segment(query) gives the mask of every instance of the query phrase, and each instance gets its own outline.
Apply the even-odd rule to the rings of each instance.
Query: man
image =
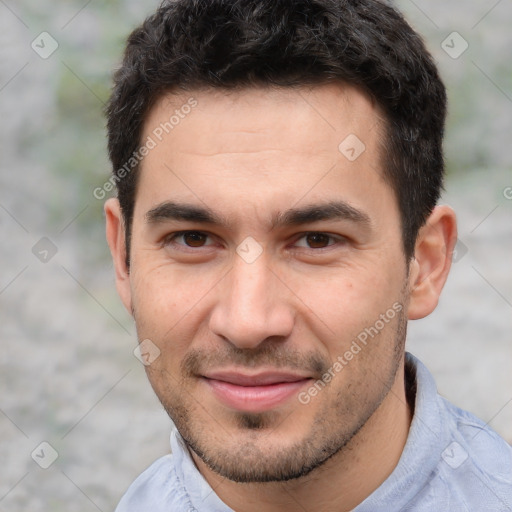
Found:
[[[445,88],[420,38],[391,6],[378,0],[177,0],[166,2],[130,36],[107,110],[110,154],[119,196],[106,202],[107,237],[115,265],[117,287],[124,305],[133,314],[150,384],[176,426],[171,436],[172,454],[158,460],[133,483],[116,510],[125,511],[427,511],[512,510],[512,449],[483,422],[439,397],[428,369],[404,350],[407,322],[432,313],[447,277],[456,237],[456,216],[448,206],[437,206],[443,179],[442,140],[446,106]]]

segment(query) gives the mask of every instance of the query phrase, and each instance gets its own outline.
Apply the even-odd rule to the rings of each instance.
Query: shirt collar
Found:
[[[400,510],[408,504],[429,482],[441,458],[442,451],[448,443],[448,432],[442,427],[440,406],[435,381],[426,367],[416,357],[406,352],[405,369],[407,394],[412,397],[415,390],[414,413],[406,443],[398,463],[394,470],[384,483],[356,508],[353,512],[389,512],[389,510]]]
[[[188,447],[175,427],[171,433],[170,441],[172,454],[174,459],[174,466],[178,479],[185,490],[192,506],[187,512],[205,511],[212,512],[233,512],[217,495],[199,471],[193,460]]]

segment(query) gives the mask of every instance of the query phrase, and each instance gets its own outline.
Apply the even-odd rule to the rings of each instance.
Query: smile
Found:
[[[301,376],[296,374],[278,373],[263,373],[251,376],[239,373],[218,372],[203,376],[203,380],[214,395],[223,405],[235,410],[250,413],[260,413],[278,407],[295,395],[312,379],[308,376]]]

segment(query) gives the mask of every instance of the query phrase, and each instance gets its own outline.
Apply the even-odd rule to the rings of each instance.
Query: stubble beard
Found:
[[[350,393],[346,388],[339,392],[335,400],[327,402],[316,416],[308,433],[299,440],[286,446],[277,446],[272,441],[272,432],[279,428],[281,423],[291,419],[275,411],[252,414],[234,411],[228,428],[222,428],[220,421],[210,416],[191,394],[182,387],[188,379],[184,377],[181,384],[176,387],[176,380],[161,375],[160,382],[166,382],[161,390],[152,384],[162,404],[190,449],[214,472],[234,482],[247,483],[282,482],[306,476],[335,455],[341,453],[380,406],[390,391],[403,360],[407,325],[404,308],[398,313],[393,342],[391,360],[387,359],[387,372],[378,378],[380,388],[369,396],[357,391],[364,388],[366,382],[352,383]],[[256,357],[256,364],[261,361],[272,360],[277,368],[286,358],[265,349],[261,357]],[[326,370],[324,362],[313,357],[301,361],[302,369],[314,367],[321,374]],[[187,375],[203,356],[198,354],[182,366],[182,375]],[[252,356],[239,351],[240,358],[245,361]],[[366,373],[366,378],[374,377],[371,371]],[[237,443],[233,442],[239,432]],[[371,350],[371,346],[363,350]]]

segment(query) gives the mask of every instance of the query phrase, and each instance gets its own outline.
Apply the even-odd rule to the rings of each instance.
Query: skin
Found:
[[[133,220],[130,269],[126,268],[123,218],[116,198],[106,202],[107,237],[115,264],[117,288],[125,306],[135,317],[139,340],[150,339],[162,354],[146,368],[151,385],[190,447],[196,466],[224,502],[238,512],[266,511],[327,510],[349,511],[361,502],[391,474],[399,459],[410,427],[411,411],[404,391],[404,346],[407,319],[421,318],[433,311],[450,268],[450,258],[456,239],[455,215],[450,208],[438,205],[419,234],[414,257],[408,262],[403,254],[399,212],[395,193],[382,178],[380,144],[384,143],[382,113],[360,90],[340,83],[297,89],[249,89],[233,92],[206,90],[160,98],[147,117],[142,141],[193,95],[199,105],[146,156],[142,164]],[[353,340],[397,303],[403,308],[305,405],[294,395],[276,407],[250,414],[222,404],[202,376],[214,370],[234,369],[247,373],[278,369],[292,371],[308,379],[299,391],[307,390],[349,349]],[[290,225],[276,222],[286,210],[324,204],[340,200],[362,214],[366,222],[351,218],[325,219]],[[147,213],[170,201],[209,209],[227,222],[221,224],[168,218]],[[365,152],[351,162],[337,148],[349,134],[356,134],[365,145]],[[263,252],[249,264],[235,250],[249,236],[257,241]],[[186,230],[204,233],[179,236],[173,234]]]

